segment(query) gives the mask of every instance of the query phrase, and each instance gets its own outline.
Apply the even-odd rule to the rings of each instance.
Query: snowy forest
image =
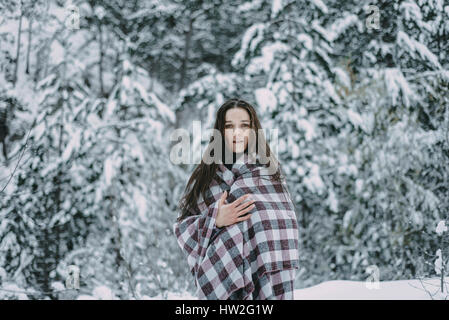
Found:
[[[449,273],[449,109],[449,0],[226,0],[71,0],[0,0],[0,300],[29,299],[78,299],[82,297],[121,299],[166,299],[170,293],[194,292],[194,281],[171,228],[179,214],[178,203],[196,163],[176,165],[170,161],[172,131],[181,127],[192,133],[193,121],[200,121],[202,128],[212,128],[217,110],[226,99],[238,97],[253,104],[265,130],[278,128],[277,156],[282,165],[296,209],[300,243],[300,268],[296,273],[295,288],[302,289],[330,280],[366,280],[375,267],[381,281],[441,277],[442,285]],[[193,150],[205,150],[209,138],[190,135]]]

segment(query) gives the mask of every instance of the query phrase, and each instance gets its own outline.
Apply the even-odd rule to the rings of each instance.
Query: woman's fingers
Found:
[[[235,208],[236,207],[239,205],[245,200],[249,197],[249,194],[245,194],[247,195],[244,195],[239,198],[233,202],[232,203],[231,205]]]
[[[246,208],[242,210],[237,213],[238,215],[239,216],[240,216],[246,213],[251,210],[255,207],[255,204],[253,204],[251,205]]]
[[[238,222],[250,219],[252,215],[252,213],[251,213],[247,215],[246,216],[237,218],[236,221],[237,222]]]
[[[255,201],[253,198],[252,200],[245,202],[235,208],[238,212],[239,211],[254,203]]]
[[[225,190],[222,195],[220,199],[220,204],[223,205],[225,204],[225,202],[227,195],[227,191]]]

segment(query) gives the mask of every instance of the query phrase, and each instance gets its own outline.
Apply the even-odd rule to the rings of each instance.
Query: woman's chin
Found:
[[[244,152],[245,149],[244,146],[234,146],[233,148],[233,152],[237,153],[241,153]]]

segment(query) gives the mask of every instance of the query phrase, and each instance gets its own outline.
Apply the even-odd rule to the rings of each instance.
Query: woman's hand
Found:
[[[244,217],[239,217],[246,213],[255,207],[254,202],[256,200],[251,200],[247,202],[243,203],[249,196],[249,194],[244,195],[239,198],[230,204],[228,204],[225,202],[227,195],[227,190],[222,195],[219,201],[218,209],[218,213],[216,219],[216,226],[220,228],[226,226],[242,221],[246,220],[250,218],[252,214],[248,214],[248,215]]]

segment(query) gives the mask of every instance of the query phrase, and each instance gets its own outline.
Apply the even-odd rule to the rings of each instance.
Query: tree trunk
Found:
[[[190,49],[191,39],[193,24],[193,19],[189,19],[189,25],[188,30],[186,34],[184,52],[184,57],[182,63],[181,71],[181,75],[179,85],[179,90],[181,90],[184,86],[186,76],[187,72],[187,65],[189,57],[189,53]]]
[[[14,87],[17,81],[17,78],[19,63],[20,50],[21,40],[22,23],[23,17],[23,12],[21,11],[19,22],[19,26],[17,40],[17,46],[15,62],[16,62],[15,67],[13,81],[13,82]]]
[[[30,70],[29,66],[30,62],[30,52],[31,48],[32,32],[32,19],[30,16],[29,20],[28,37],[28,42],[26,66],[26,74],[28,75],[30,74]]]
[[[105,93],[103,79],[103,68],[104,52],[102,34],[103,34],[102,30],[102,26],[100,20],[98,24],[99,38],[99,54],[100,58],[99,63],[99,73],[100,91],[101,97],[105,97]]]

